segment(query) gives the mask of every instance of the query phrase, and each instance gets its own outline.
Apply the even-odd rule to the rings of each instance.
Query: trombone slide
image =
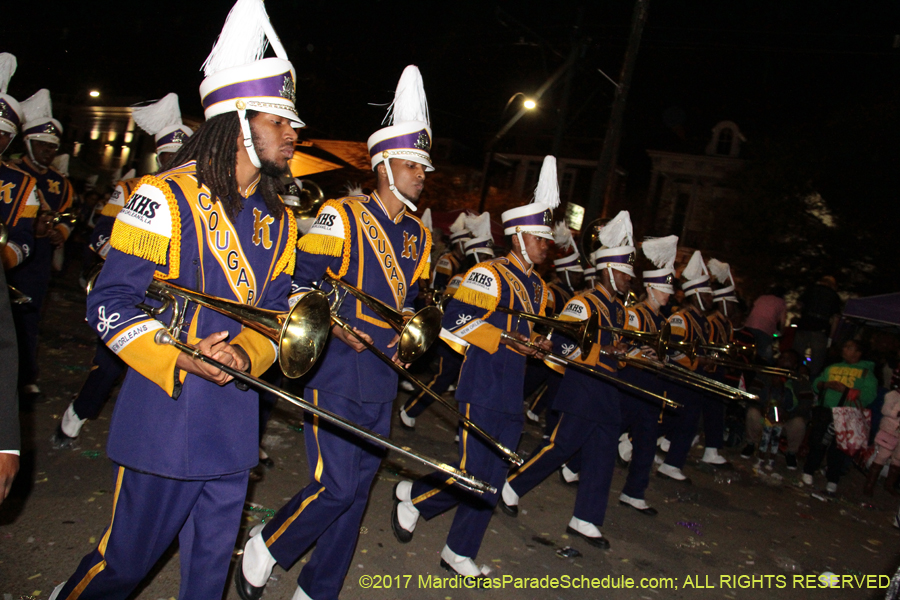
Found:
[[[173,338],[167,330],[161,328],[155,336],[156,343],[162,345],[171,345],[194,358],[217,368],[236,379],[258,388],[272,393],[314,415],[332,423],[360,437],[389,450],[394,450],[412,459],[448,474],[461,486],[478,493],[497,493],[496,489],[488,483],[478,479],[461,470],[442,462],[420,454],[407,447],[398,446],[382,435],[359,426],[336,414],[315,405],[247,373],[239,371],[203,354],[196,348]]]

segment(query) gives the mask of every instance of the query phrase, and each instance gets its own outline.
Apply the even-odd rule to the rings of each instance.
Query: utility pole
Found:
[[[561,150],[562,141],[565,132],[568,113],[568,108],[572,82],[576,70],[574,67],[575,63],[581,56],[584,50],[584,37],[581,30],[584,10],[583,7],[578,9],[577,18],[573,33],[569,60],[573,62],[573,67],[567,71],[564,79],[562,95],[559,104],[557,119],[557,124],[553,140],[550,154],[559,159]]]
[[[585,211],[584,223],[589,224],[598,218],[606,216],[611,185],[614,180],[614,173],[620,141],[624,111],[644,26],[649,8],[649,0],[636,0],[629,40],[612,108],[608,125],[596,171],[592,180],[589,199]]]

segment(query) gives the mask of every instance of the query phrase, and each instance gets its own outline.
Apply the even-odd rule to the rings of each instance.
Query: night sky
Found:
[[[266,6],[298,72],[298,110],[310,136],[363,140],[379,126],[385,108],[368,103],[388,103],[404,65],[417,63],[423,74],[436,137],[452,137],[479,152],[487,138],[500,126],[503,107],[512,93],[533,91],[565,60],[580,16],[582,35],[590,38],[574,79],[565,136],[594,143],[604,134],[614,90],[598,69],[618,80],[632,16],[632,2],[356,2],[350,3],[289,0],[268,0]],[[652,0],[629,99],[620,161],[636,180],[650,175],[646,148],[701,151],[713,125],[723,118],[737,122],[750,143],[801,121],[810,126],[850,106],[897,95],[900,72],[900,4],[895,1],[759,0],[672,1]],[[20,62],[9,93],[22,100],[41,87],[48,87],[56,98],[78,101],[93,87],[101,90],[104,98],[123,97],[131,101],[156,99],[173,90],[179,94],[183,113],[199,116],[200,69],[232,4],[223,0],[154,2],[54,2],[21,2],[5,7],[0,50],[13,52]],[[510,139],[520,136],[552,137],[560,95],[558,87],[510,133]]]

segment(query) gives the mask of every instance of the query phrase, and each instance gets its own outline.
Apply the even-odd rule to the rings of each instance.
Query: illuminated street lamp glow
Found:
[[[534,100],[530,99],[526,99],[523,103],[523,107],[528,110],[532,110],[536,107],[536,103]]]
[[[100,96],[100,92],[96,90],[92,90],[89,92],[89,96],[93,98],[96,98]]]

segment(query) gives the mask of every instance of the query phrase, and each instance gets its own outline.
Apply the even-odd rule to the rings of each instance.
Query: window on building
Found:
[[[672,234],[682,236],[690,202],[690,193],[682,192],[677,195],[673,211],[672,227],[671,232]]]

